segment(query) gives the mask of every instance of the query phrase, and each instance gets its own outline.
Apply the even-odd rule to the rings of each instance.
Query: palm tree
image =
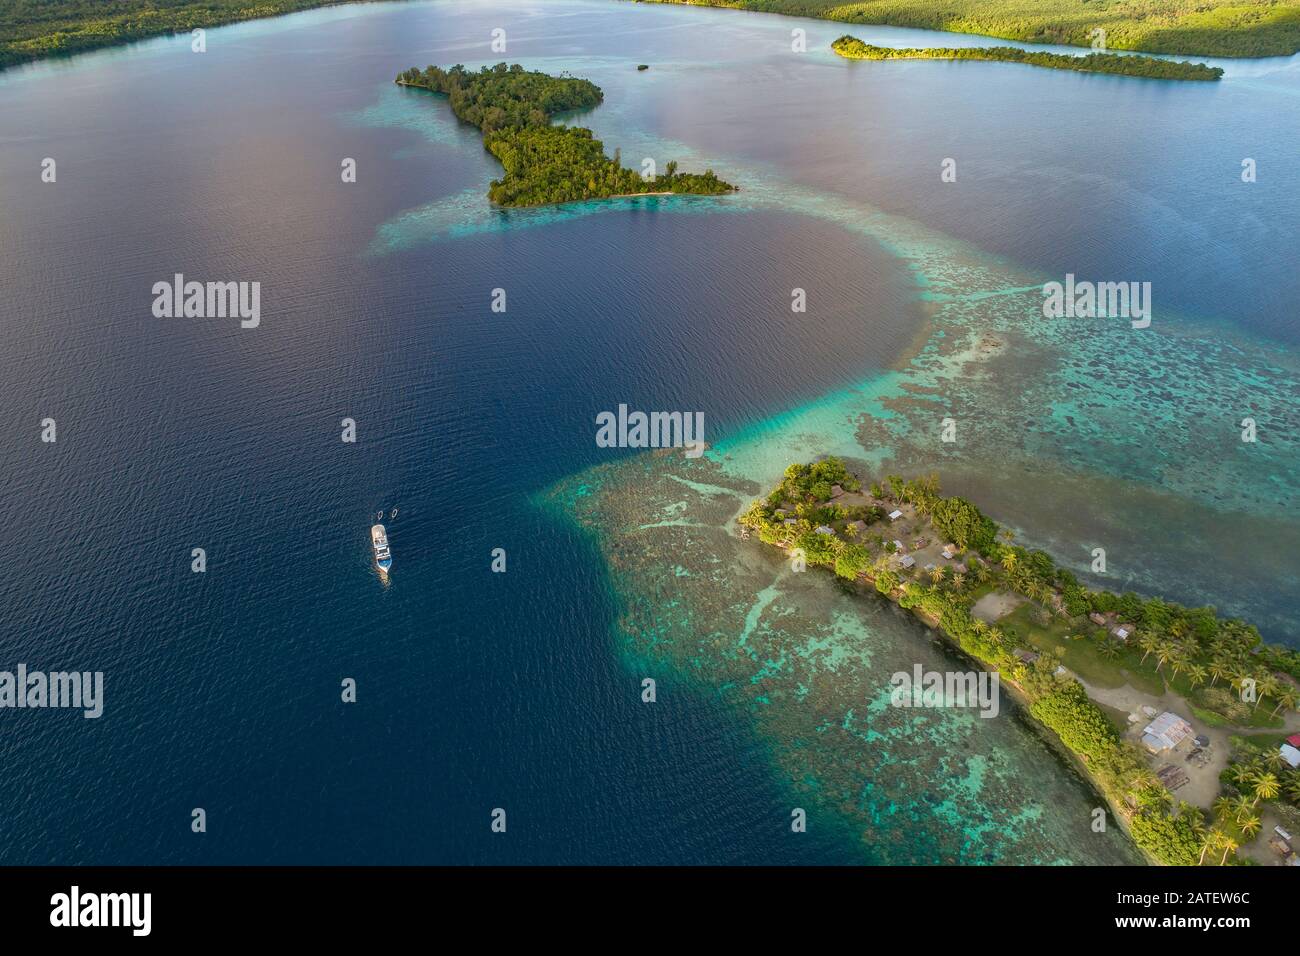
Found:
[[[1213,827],[1200,834],[1202,846],[1198,865],[1203,865],[1206,852],[1212,848],[1217,849],[1223,836],[1222,832],[1218,829]]]
[[[1209,666],[1209,673],[1212,675],[1211,686],[1214,686],[1218,679],[1231,680],[1235,673],[1235,668],[1233,663],[1225,656],[1216,656]]]
[[[1113,661],[1119,658],[1121,654],[1120,647],[1116,641],[1106,638],[1101,641],[1098,648],[1099,654],[1106,660]]]
[[[1236,799],[1232,804],[1234,816],[1238,824],[1243,818],[1252,814],[1255,804],[1250,801],[1249,797],[1243,794]]]
[[[1218,848],[1225,850],[1220,865],[1226,865],[1226,858],[1229,853],[1235,851],[1239,845],[1235,839],[1230,835],[1225,833],[1221,837]]]
[[[1007,550],[1003,556],[1000,563],[1005,570],[1009,573],[1013,572],[1018,565],[1018,558],[1017,553],[1011,550]]]
[[[1257,815],[1252,815],[1240,822],[1239,826],[1243,834],[1248,837],[1253,837],[1258,833],[1261,826],[1261,820]]]
[[[1280,784],[1276,775],[1271,772],[1262,772],[1254,780],[1255,805],[1257,805],[1260,799],[1271,800],[1279,794]]]
[[[1172,642],[1166,639],[1161,639],[1156,651],[1156,655],[1158,660],[1157,668],[1157,673],[1160,673],[1162,666],[1170,661],[1177,653],[1177,648]]]
[[[1162,639],[1155,632],[1144,632],[1140,637],[1138,641],[1139,645],[1144,651],[1140,663],[1144,663],[1148,655],[1157,650],[1162,645]]]
[[[1254,774],[1253,770],[1249,766],[1239,763],[1234,763],[1229,766],[1227,771],[1230,778],[1237,787],[1243,787],[1246,782],[1251,779]]]
[[[1163,789],[1161,782],[1154,772],[1148,767],[1139,767],[1134,769],[1128,779],[1128,788],[1131,792],[1136,793],[1151,789]]]
[[[1203,840],[1206,833],[1206,829],[1202,815],[1193,808],[1185,804],[1181,804],[1179,810],[1180,814],[1184,813],[1184,807],[1188,811],[1187,816],[1189,829],[1196,836],[1198,840]]]
[[[1282,771],[1290,766],[1280,749],[1272,750],[1263,758],[1265,766],[1275,771]]]
[[[1181,647],[1175,646],[1170,653],[1169,659],[1175,676],[1177,676],[1181,668],[1189,666],[1191,662],[1185,651]]]
[[[1257,694],[1255,704],[1256,709],[1264,697],[1275,697],[1279,692],[1281,688],[1278,680],[1271,674],[1266,674],[1257,681]]]
[[[966,581],[966,575],[960,572],[954,574],[952,581],[952,583],[955,589],[960,590],[964,588]]]
[[[1188,667],[1187,676],[1188,681],[1191,687],[1194,688],[1204,683],[1207,678],[1207,669],[1204,665],[1198,664],[1193,664]]]
[[[1284,687],[1274,696],[1278,703],[1273,712],[1273,716],[1276,716],[1279,710],[1284,706],[1288,709],[1293,710],[1297,708],[1298,702],[1300,702],[1300,692],[1293,688],[1289,687]]]
[[[1300,771],[1293,771],[1287,774],[1285,786],[1288,795],[1295,803],[1300,803]]]
[[[1163,784],[1158,777],[1154,777],[1155,783],[1145,787],[1148,793],[1153,799],[1158,800],[1161,804],[1172,805],[1174,801],[1174,796]]]
[[[929,576],[934,584],[937,585],[941,583],[944,578],[946,569],[942,567],[936,566],[929,572]]]
[[[1234,673],[1234,682],[1240,694],[1244,694],[1249,681],[1254,684],[1253,688],[1255,695],[1255,705],[1257,708],[1259,701],[1259,682],[1254,673],[1247,665],[1239,665]]]

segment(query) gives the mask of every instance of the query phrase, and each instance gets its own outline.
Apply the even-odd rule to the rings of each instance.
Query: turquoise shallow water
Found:
[[[371,251],[378,254],[477,233],[526,228],[647,207],[672,215],[788,211],[827,222],[877,243],[906,269],[930,318],[925,340],[906,363],[751,426],[723,444],[737,473],[768,481],[791,459],[834,450],[906,472],[942,468],[949,489],[974,494],[1003,519],[1086,575],[1089,552],[1101,542],[1119,559],[1106,586],[1163,594],[1188,603],[1210,603],[1251,620],[1275,640],[1300,634],[1296,554],[1300,525],[1294,518],[1300,472],[1300,444],[1289,424],[1300,410],[1300,366],[1294,348],[1227,319],[1201,318],[1157,305],[1154,329],[1135,330],[1122,320],[1044,319],[1042,286],[1053,274],[994,254],[848,194],[799,181],[806,171],[696,150],[646,131],[641,113],[615,100],[589,117],[598,133],[630,155],[675,156],[743,185],[739,196],[577,204],[545,210],[493,211],[480,202],[475,186],[401,214],[380,227]],[[467,132],[420,92],[382,89],[376,104],[354,118],[363,124],[416,130],[432,144],[467,146]],[[583,75],[613,72],[607,57],[542,57],[538,67]],[[959,422],[960,440],[948,446],[937,441],[943,418]],[[1246,446],[1238,437],[1243,417],[1256,421],[1261,440]],[[1228,280],[1208,276],[1209,294],[1247,277],[1242,273]],[[1024,475],[1035,475],[1033,493],[1026,497]]]
[[[997,720],[882,708],[890,671],[954,663],[916,622],[742,546],[727,529],[734,514],[792,460],[835,451],[877,468],[930,471],[1069,563],[1104,543],[1117,585],[1240,611],[1280,640],[1296,635],[1296,322],[1296,191],[1274,170],[1300,149],[1295,62],[1235,63],[1217,89],[1194,89],[985,64],[848,65],[824,51],[840,26],[806,21],[812,53],[791,58],[788,19],[716,11],[551,0],[349,6],[213,31],[203,60],[178,37],[0,76],[0,182],[15,182],[53,153],[64,171],[58,190],[6,192],[0,251],[12,276],[0,293],[11,339],[0,397],[16,422],[59,416],[62,456],[33,457],[26,430],[4,433],[4,510],[12,534],[0,560],[4,660],[106,667],[114,700],[102,722],[26,719],[0,746],[11,775],[0,860],[30,862],[1137,862],[1120,837],[1090,831],[1093,796],[1006,707]],[[505,25],[512,61],[591,76],[607,102],[581,118],[629,161],[646,155],[714,169],[743,187],[738,196],[493,212],[482,199],[495,164],[436,99],[391,83],[410,64],[487,62],[490,30]],[[266,307],[257,339],[217,325],[155,325],[143,290],[172,271],[261,279]],[[596,448],[592,416],[625,401],[636,407],[702,409],[713,451],[692,465]],[[1040,284],[1064,274],[1154,282],[1153,327],[1043,320]],[[381,589],[369,571],[365,531],[377,507],[396,506],[394,579]],[[175,569],[197,539],[215,556],[202,590]],[[222,823],[204,845],[187,839],[188,809],[202,800]],[[480,823],[495,805],[509,805],[519,838],[494,842]],[[333,690],[342,672],[361,678],[366,708],[340,711]],[[337,420],[354,413],[366,439],[355,456],[338,455]],[[1247,191],[1234,178],[1246,149],[1267,173]],[[922,32],[861,29],[864,39],[929,43]],[[1261,422],[1258,446],[1232,443],[1243,414]],[[505,579],[484,572],[491,547],[511,551]],[[939,188],[939,160],[959,158],[957,189]],[[337,185],[342,156],[359,159],[357,189]],[[660,706],[639,703],[643,676],[660,680]],[[486,308],[497,285],[511,290],[505,319]],[[808,834],[788,833],[793,805],[810,810]],[[955,417],[960,441],[938,443],[938,420]],[[809,291],[809,313],[788,312],[793,286]],[[35,539],[51,550],[35,565],[25,549]],[[139,526],[160,544],[141,558]]]
[[[669,454],[602,468],[556,487],[549,500],[592,532],[609,566],[620,609],[618,621],[629,670],[646,676],[683,675],[749,720],[768,744],[772,765],[816,829],[831,827],[870,864],[1132,864],[1140,861],[1113,824],[1101,834],[1090,829],[1099,800],[1020,718],[1005,698],[997,715],[986,719],[960,709],[906,710],[890,706],[892,674],[919,666],[930,672],[964,668],[931,633],[888,603],[841,587],[823,575],[792,573],[779,556],[755,542],[741,543],[728,521],[759,489],[706,458],[692,464]]]

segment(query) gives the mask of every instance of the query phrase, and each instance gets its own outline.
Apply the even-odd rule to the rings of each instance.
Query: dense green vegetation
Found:
[[[288,13],[337,3],[345,0],[0,0],[0,68],[49,55],[73,53],[175,32]]]
[[[534,71],[525,71],[521,65],[500,63],[493,67],[470,72],[459,64],[447,71],[432,65],[422,72],[412,67],[399,76],[398,83],[426,88],[446,95],[453,112],[458,118],[488,133],[504,129],[547,125],[554,116],[563,112],[593,108],[603,101],[602,90],[590,81],[569,76],[554,76]]]
[[[986,35],[1021,41],[1090,46],[1093,30],[1104,29],[1108,48],[1163,53],[1237,57],[1288,55],[1300,50],[1300,0],[993,0],[870,0],[854,4],[833,0],[658,0],[822,18],[848,23],[897,25]],[[77,52],[168,33],[281,14],[336,3],[344,0],[0,0],[0,67],[53,54]]]
[[[1203,813],[1197,808],[1183,803],[1170,812],[1162,806],[1160,797],[1154,790],[1144,794],[1138,810],[1130,822],[1130,830],[1136,843],[1169,865],[1187,866],[1196,865],[1202,853],[1207,847],[1205,839],[1206,830]]]
[[[533,126],[499,131],[485,137],[484,146],[501,162],[506,174],[503,179],[493,182],[489,190],[489,200],[503,206],[524,206],[660,192],[714,195],[729,191],[731,187],[717,178],[711,171],[699,175],[676,173],[676,163],[670,162],[663,175],[648,179],[605,156],[602,142],[594,139],[590,130],[576,127]]]
[[[506,176],[491,183],[488,197],[498,205],[514,207],[657,193],[718,195],[735,189],[709,170],[701,174],[678,173],[676,162],[668,162],[662,174],[646,177],[622,166],[617,150],[613,159],[606,157],[602,143],[586,128],[549,125],[554,115],[597,106],[604,99],[600,88],[586,80],[523,70],[522,65],[500,63],[473,73],[458,64],[447,71],[433,65],[422,71],[412,67],[398,76],[397,83],[447,95],[454,115],[484,132],[484,147],[502,163]]]
[[[838,0],[648,0],[749,10],[861,24],[881,24],[992,36],[1010,40],[1092,47],[1097,29],[1103,31],[1108,49],[1174,54],[1232,57],[1283,56],[1300,51],[1300,0],[867,0],[861,3]]]
[[[990,550],[996,542],[997,526],[967,500],[954,496],[938,500],[932,509],[931,517],[936,527],[960,547],[973,549],[982,553]]]
[[[1224,827],[1207,827],[1202,810],[1174,800],[1133,745],[1121,740],[1108,716],[1071,674],[1059,670],[1060,655],[1044,647],[1040,635],[1068,631],[1105,660],[1131,655],[1131,668],[1153,667],[1160,694],[1167,681],[1180,693],[1209,707],[1222,706],[1224,722],[1246,723],[1266,699],[1275,711],[1300,703],[1293,677],[1300,677],[1300,652],[1263,643],[1254,627],[1237,620],[1220,618],[1213,608],[1188,608],[1160,599],[1086,589],[1068,569],[1058,568],[1047,553],[1015,546],[1014,538],[964,498],[940,496],[937,476],[907,480],[895,474],[869,487],[870,499],[854,494],[862,485],[838,459],[830,458],[809,465],[791,464],[779,485],[764,499],[754,500],[739,524],[766,543],[801,552],[807,565],[829,568],[842,578],[862,581],[936,625],[966,653],[1012,680],[1026,696],[1031,714],[1086,764],[1098,786],[1126,817],[1135,842],[1157,860],[1172,864],[1197,864],[1211,846],[1224,849]],[[963,550],[949,567],[902,569],[893,560],[895,530],[888,525],[873,528],[892,506],[908,507]],[[1032,627],[1011,627],[1012,616],[991,625],[970,613],[977,596],[996,590],[1014,592],[1031,602],[1024,614],[1043,619]],[[1231,704],[1194,696],[1207,681],[1221,681],[1239,691],[1224,695]],[[1241,703],[1239,689],[1252,680],[1259,696],[1253,706]],[[1122,621],[1133,631],[1127,643],[1114,639],[1110,631]]]
[[[1118,747],[1119,739],[1112,725],[1089,698],[1079,683],[1072,681],[1054,687],[1031,703],[1030,713],[1057,733],[1066,746],[1074,752],[1090,758],[1101,757]]]
[[[1172,61],[1154,57],[1094,52],[1084,56],[1079,56],[1022,50],[1014,47],[950,48],[889,48],[870,45],[849,35],[844,35],[833,42],[832,49],[845,58],[877,60],[908,59],[978,60],[1012,62],[1054,69],[1103,73],[1157,79],[1213,81],[1220,79],[1223,73],[1221,68],[1184,61]]]
[[[1220,775],[1221,793],[1213,808],[1214,822],[1205,835],[1205,850],[1222,850],[1224,859],[1243,843],[1253,839],[1261,830],[1263,805],[1270,805],[1291,832],[1300,831],[1300,769],[1290,767],[1280,752],[1281,735],[1248,738],[1233,737],[1234,752],[1232,760]]]

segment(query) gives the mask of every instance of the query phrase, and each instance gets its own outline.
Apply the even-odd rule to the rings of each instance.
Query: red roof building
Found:
[[[1300,750],[1300,733],[1291,735],[1287,738],[1287,742]]]

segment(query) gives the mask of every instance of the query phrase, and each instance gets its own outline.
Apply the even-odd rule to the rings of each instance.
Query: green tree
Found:
[[[1212,678],[1210,686],[1214,686],[1218,679],[1231,680],[1235,673],[1235,666],[1233,662],[1226,657],[1215,657],[1211,662],[1209,666],[1209,672]]]
[[[1229,853],[1235,851],[1239,845],[1235,839],[1229,834],[1223,833],[1220,838],[1218,848],[1224,851],[1223,856],[1220,861],[1220,865],[1226,865],[1226,860]]]
[[[1260,800],[1271,800],[1279,794],[1279,781],[1275,774],[1270,772],[1260,773],[1255,779],[1253,787],[1255,798],[1254,804],[1257,805]]]
[[[955,496],[937,500],[929,510],[931,518],[936,528],[950,540],[963,548],[970,548],[984,554],[995,544],[997,526],[979,511],[977,507],[964,499]]]
[[[1213,849],[1217,849],[1222,838],[1222,832],[1216,828],[1211,828],[1207,831],[1205,831],[1201,838],[1201,850],[1197,865],[1202,865],[1207,851]]]
[[[1300,695],[1295,688],[1289,687],[1282,687],[1274,695],[1277,701],[1277,705],[1272,712],[1274,717],[1284,707],[1290,710],[1296,709],[1298,701],[1300,701]]]

